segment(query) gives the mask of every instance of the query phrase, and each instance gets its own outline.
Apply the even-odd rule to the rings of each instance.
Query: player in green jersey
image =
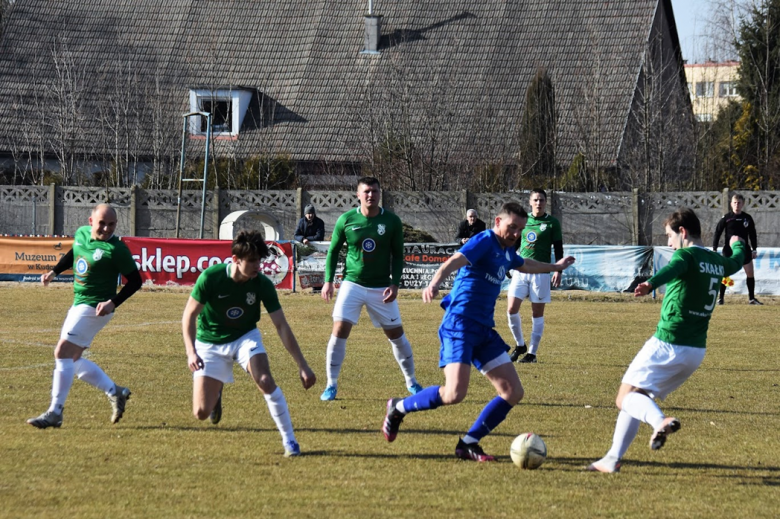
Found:
[[[735,235],[731,241],[733,256],[727,258],[703,247],[700,222],[692,209],[677,210],[664,222],[669,246],[675,250],[670,262],[649,279],[635,288],[635,297],[643,296],[666,284],[666,293],[663,299],[661,317],[655,335],[648,340],[627,369],[617,394],[616,403],[619,410],[611,447],[606,456],[590,465],[587,470],[610,473],[619,471],[621,459],[636,435],[642,421],[654,427],[650,442],[651,449],[656,450],[663,446],[669,434],[680,429],[680,420],[665,416],[653,399],[665,400],[666,396],[679,387],[699,366],[704,358],[708,325],[717,300],[722,278],[741,270],[746,249],[741,239]]]
[[[345,213],[338,219],[333,232],[326,262],[325,282],[321,294],[323,299],[328,302],[333,298],[335,273],[340,250],[346,243],[347,249],[343,280],[333,310],[334,323],[326,354],[327,386],[321,397],[323,401],[335,400],[339,375],[346,353],[346,342],[353,326],[357,323],[364,305],[375,327],[382,327],[391,344],[394,355],[403,373],[408,390],[413,394],[422,389],[415,377],[414,361],[411,346],[404,333],[396,299],[403,268],[404,241],[401,221],[396,215],[380,207],[380,183],[375,177],[365,177],[358,180],[357,195],[361,206]]]
[[[89,348],[95,336],[113,317],[115,308],[120,305],[141,287],[142,281],[136,265],[127,246],[114,235],[117,223],[117,212],[108,204],[100,204],[94,208],[89,219],[90,225],[79,228],[76,232],[72,249],[60,259],[55,268],[41,276],[41,282],[45,287],[59,274],[72,268],[74,272],[74,302],[68,313],[54,352],[55,364],[53,375],[51,404],[48,410],[38,417],[29,419],[27,423],[38,428],[61,427],[64,405],[75,376],[105,392],[112,406],[111,422],[116,423],[121,419],[131,393],[128,388],[116,385],[96,363],[82,357],[85,350]],[[125,275],[127,282],[118,295],[116,290],[119,274]]]
[[[545,305],[551,302],[551,286],[560,287],[562,272],[547,273],[537,274],[522,273],[512,270],[511,281],[508,289],[507,310],[508,323],[516,345],[510,357],[513,362],[535,363],[538,348],[543,334]],[[519,253],[522,257],[545,263],[551,263],[551,249],[554,249],[556,261],[563,258],[563,247],[561,226],[558,220],[545,212],[547,201],[546,192],[541,189],[533,189],[530,194],[529,201],[532,210],[518,243]],[[531,301],[532,325],[530,348],[526,346],[519,312],[522,301],[527,297]],[[528,351],[524,358],[519,356]]]
[[[232,363],[237,362],[252,378],[263,395],[276,425],[281,434],[286,456],[299,456],[300,448],[294,434],[286,399],[272,377],[267,355],[257,325],[260,319],[261,303],[267,312],[284,347],[296,362],[304,389],[312,387],[316,381],[316,376],[308,365],[281,308],[274,285],[267,277],[259,273],[261,260],[269,255],[269,251],[261,233],[253,231],[242,231],[235,238],[232,245],[232,263],[211,266],[199,276],[183,313],[182,330],[189,368],[193,374],[193,413],[200,421],[209,418],[216,424],[221,418],[221,394],[224,383],[233,383]]]

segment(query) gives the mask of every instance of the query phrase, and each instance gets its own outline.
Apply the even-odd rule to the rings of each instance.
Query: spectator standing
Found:
[[[486,226],[485,222],[478,218],[477,211],[469,208],[466,214],[466,219],[460,222],[455,240],[460,245],[465,244],[469,239],[477,234],[486,230]]]
[[[313,205],[309,204],[305,206],[304,215],[299,221],[294,236],[295,240],[307,245],[312,241],[320,241],[324,240],[325,231],[323,220],[316,216],[316,212]]]

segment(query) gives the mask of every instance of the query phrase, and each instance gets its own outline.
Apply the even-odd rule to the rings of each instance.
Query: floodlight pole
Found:
[[[210,143],[212,128],[212,114],[204,112],[192,112],[183,115],[182,143],[179,176],[175,233],[176,238],[180,238],[181,199],[182,201],[183,182],[202,182],[202,202],[200,223],[199,238],[203,239],[205,220],[206,197],[207,187],[207,177]],[[187,127],[191,116],[199,116],[207,118],[206,142],[203,175],[203,179],[183,179],[185,165],[186,151]]]

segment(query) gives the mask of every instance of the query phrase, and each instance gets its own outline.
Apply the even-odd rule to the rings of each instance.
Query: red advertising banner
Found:
[[[179,285],[193,285],[200,273],[207,268],[216,264],[231,262],[231,241],[220,240],[169,239],[161,238],[123,237],[122,241],[126,243],[138,267],[143,281],[150,281],[156,285],[174,284]],[[271,255],[261,263],[261,272],[272,280],[278,289],[294,289],[294,272],[293,249],[291,242],[267,242]]]

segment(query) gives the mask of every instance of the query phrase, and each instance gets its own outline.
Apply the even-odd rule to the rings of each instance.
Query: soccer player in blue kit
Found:
[[[517,203],[505,203],[495,218],[494,228],[477,234],[438,269],[422,296],[425,302],[431,302],[438,294],[440,284],[451,274],[458,271],[452,290],[441,302],[445,314],[439,330],[441,344],[439,366],[444,369],[445,385],[428,387],[416,394],[403,399],[394,397],[387,402],[387,411],[382,430],[387,441],[394,442],[400,425],[407,413],[435,409],[441,406],[460,403],[466,397],[472,363],[493,385],[499,395],[487,404],[469,431],[457,444],[455,454],[458,458],[482,462],[495,461],[495,457],[485,454],[478,442],[500,424],[511,410],[524,396],[522,384],[508,354],[510,348],[494,329],[495,304],[507,271],[513,269],[529,273],[543,273],[563,270],[574,262],[574,257],[566,257],[553,264],[522,258],[515,252],[514,245],[527,221],[527,212]]]

